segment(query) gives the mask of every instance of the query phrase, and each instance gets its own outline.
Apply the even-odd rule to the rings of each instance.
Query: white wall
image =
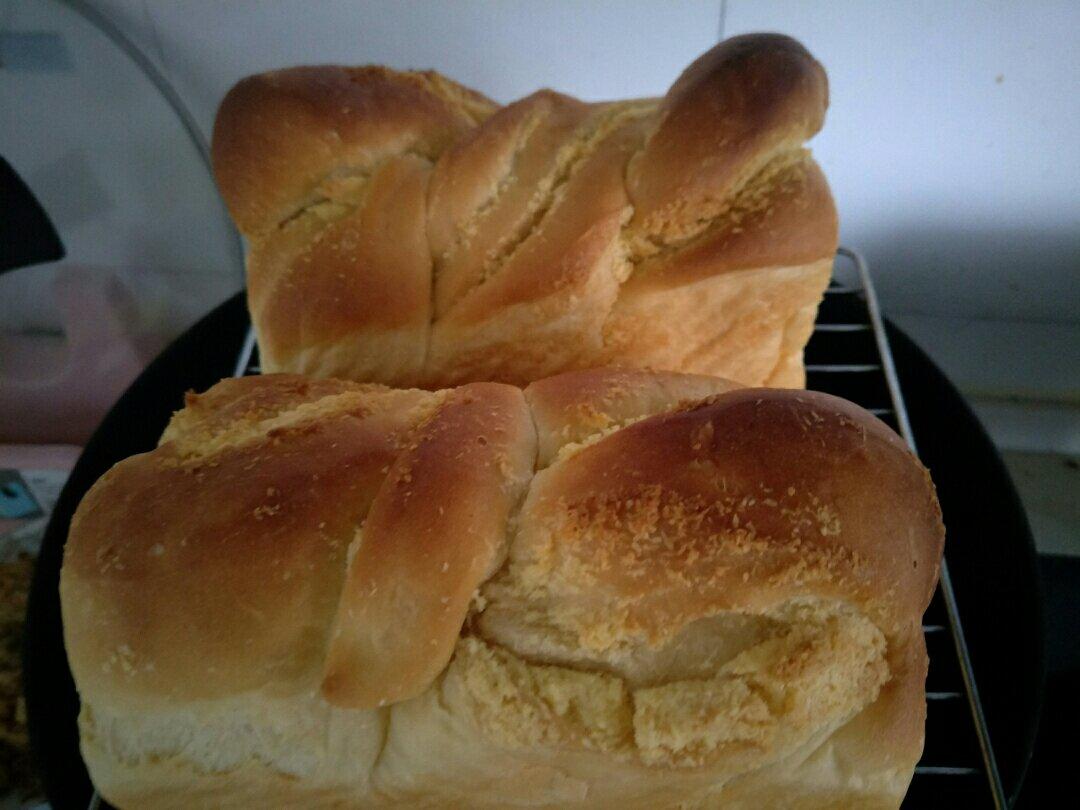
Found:
[[[777,29],[800,38],[825,65],[830,75],[832,104],[825,129],[812,145],[829,176],[840,207],[843,239],[869,255],[886,309],[917,337],[968,392],[998,404],[982,413],[1021,446],[1080,447],[1080,42],[1080,2],[981,0],[881,2],[850,0],[823,3],[771,0],[692,2],[359,1],[95,0],[160,64],[208,134],[217,102],[233,82],[247,73],[302,62],[382,62],[395,66],[434,67],[505,102],[544,84],[592,99],[660,93],[685,64],[724,33]],[[1062,414],[1047,430],[1002,426],[998,403],[1015,400],[1051,400]]]
[[[398,68],[434,68],[505,103],[545,85],[591,100],[662,93],[687,63],[718,40],[720,0],[685,0],[663,4],[633,0],[579,2],[575,0],[405,0],[249,0],[223,3],[218,0],[98,0],[94,3],[151,47],[208,133],[220,98],[235,81],[250,73],[300,63],[382,63]]]
[[[831,181],[840,208],[842,239],[868,255],[885,309],[935,357],[968,396],[1000,445],[1007,447],[1080,453],[1080,2],[977,0],[806,3],[795,0],[728,0],[723,27],[726,35],[773,28],[798,37],[827,66],[832,100],[827,124],[813,146]]]
[[[802,40],[829,70],[832,99],[826,128],[814,147],[832,182],[842,214],[842,237],[872,256],[881,293],[894,309],[928,314],[1075,322],[1080,315],[1080,2],[929,1],[821,3],[731,0],[724,23],[727,35],[776,27]]]

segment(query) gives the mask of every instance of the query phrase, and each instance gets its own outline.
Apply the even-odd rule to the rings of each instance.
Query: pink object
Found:
[[[0,334],[0,442],[51,444],[84,444],[111,406],[150,359],[140,354],[123,314],[132,305],[131,293],[115,278],[73,267],[60,270],[53,285],[53,293],[66,336],[62,343],[51,336]]]

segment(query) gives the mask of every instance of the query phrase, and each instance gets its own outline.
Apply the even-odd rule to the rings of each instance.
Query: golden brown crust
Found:
[[[431,259],[428,252],[424,224],[424,203],[429,165],[412,155],[386,159],[367,181],[363,198],[356,208],[327,224],[319,215],[303,216],[271,235],[251,252],[250,261],[274,270],[249,290],[249,305],[259,325],[259,342],[266,366],[303,365],[304,361],[293,356],[312,333],[326,340],[343,341],[355,347],[365,345],[368,351],[353,350],[352,357],[365,359],[367,365],[353,367],[352,379],[377,380],[391,374],[400,382],[415,383],[420,377],[425,357],[430,314]],[[314,231],[320,235],[313,242],[309,237]]]
[[[229,392],[210,391],[204,400],[236,415],[226,426],[212,416],[200,425],[185,413],[181,421],[196,422],[166,432],[165,441],[153,452],[132,457],[111,469],[85,497],[72,523],[73,542],[66,545],[62,599],[78,608],[65,615],[66,645],[81,682],[96,683],[98,699],[123,705],[166,695],[185,701],[261,688],[282,691],[301,689],[317,675],[342,579],[346,550],[396,452],[396,438],[409,427],[410,410],[396,392],[364,391],[364,385],[344,384],[345,392],[295,407],[273,401],[276,394],[295,382],[286,398],[305,383],[269,377],[257,380],[227,381],[222,385],[241,395],[230,404]],[[372,412],[373,402],[389,394],[397,400],[395,413]]]
[[[509,570],[531,592],[540,587],[558,603],[550,611],[567,611],[567,622],[582,622],[581,633],[609,640],[621,633],[642,633],[653,639],[677,632],[683,624],[719,610],[761,610],[796,594],[847,599],[866,613],[888,635],[924,611],[936,583],[941,546],[940,513],[927,475],[893,431],[858,407],[823,393],[741,388],[630,425],[540,473],[530,489]],[[589,601],[615,601],[627,607],[617,618],[590,605],[577,616],[567,609],[577,593]],[[903,553],[881,553],[901,542]]]
[[[721,378],[665,372],[605,368],[567,373],[532,383],[524,392],[537,427],[539,442],[538,468],[542,469],[550,465],[561,450],[569,445],[577,445],[626,426],[645,417],[675,409],[681,405],[740,388],[738,384]]]
[[[646,280],[619,300],[604,330],[610,358],[633,352],[650,368],[692,368],[696,372],[740,380],[753,379],[771,387],[802,387],[804,383],[803,348],[812,331],[818,303],[832,273],[831,257],[810,264],[731,272],[700,282],[676,286],[652,285]],[[716,318],[716,312],[726,313],[723,320]]]
[[[639,262],[633,277],[627,281],[621,293],[624,298],[693,283],[721,274],[762,267],[795,267],[811,264],[834,251],[838,240],[838,219],[827,183],[819,167],[807,154],[799,152],[765,169],[763,176],[746,185],[731,202],[726,217],[685,244]]]
[[[188,400],[154,450],[119,463],[90,490],[73,519],[61,577],[65,643],[83,703],[80,739],[96,785],[121,806],[179,806],[185,799],[218,806],[452,806],[755,807],[799,795],[805,806],[898,806],[922,747],[926,656],[919,622],[937,578],[944,529],[927,472],[884,424],[855,406],[824,394],[739,387],[723,379],[601,368],[536,382],[525,391],[489,382],[436,393],[282,375],[228,380]]]
[[[627,187],[635,207],[632,228],[648,239],[662,243],[691,236],[703,220],[715,218],[741,186],[779,154],[796,149],[821,128],[828,102],[827,78],[823,69],[796,40],[775,34],[749,34],[725,40],[695,61],[676,81],[661,104],[659,121],[642,151],[630,162]]]
[[[826,182],[801,145],[820,128],[828,98],[824,71],[800,45],[786,37],[759,34],[725,40],[691,65],[663,98],[590,105],[546,89],[500,109],[435,74],[400,73],[383,68],[300,68],[247,78],[225,98],[215,128],[214,162],[222,192],[250,247],[248,270],[251,308],[267,369],[434,388],[486,379],[522,385],[561,371],[611,365],[718,374],[749,384],[802,385],[801,353],[837,241],[836,214]],[[389,165],[407,161],[409,181],[377,184]]]
[[[501,261],[498,272],[465,294],[433,325],[428,367],[437,370],[437,379],[457,384],[479,376],[523,386],[537,377],[536,371],[587,366],[604,352],[602,328],[618,293],[621,277],[619,232],[627,201],[621,180],[630,134],[623,128],[572,164],[578,166],[552,195],[561,202],[549,208],[534,228]]]
[[[334,625],[321,692],[332,704],[354,708],[371,708],[402,701],[425,690],[449,661],[474,593],[505,558],[506,526],[511,509],[516,507],[531,476],[535,458],[535,432],[520,390],[494,384],[470,384],[449,393],[433,416],[418,428],[392,466],[364,523],[359,546],[351,561]]]
[[[495,274],[498,263],[510,254],[521,234],[528,233],[543,193],[542,185],[551,183],[558,169],[560,151],[590,111],[587,104],[551,91],[541,91],[499,110],[481,127],[439,157],[429,193],[429,236],[432,253],[438,269],[435,285],[435,315],[441,316],[468,291],[479,286],[487,277]]]
[[[478,94],[434,73],[401,72],[375,66],[356,68],[323,66],[291,68],[247,77],[229,91],[218,110],[213,137],[213,159],[216,179],[231,213],[243,233],[250,236],[277,226],[315,200],[322,182],[348,172],[366,172],[388,157],[412,152],[430,160],[495,107]]]

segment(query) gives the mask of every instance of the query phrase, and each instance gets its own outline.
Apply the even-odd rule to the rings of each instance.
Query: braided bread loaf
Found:
[[[241,81],[223,100],[214,128],[213,156],[218,185],[248,245],[248,299],[265,369],[432,388],[474,381],[529,382],[561,371],[605,365],[644,367],[720,375],[751,385],[803,386],[802,355],[837,244],[836,214],[825,179],[802,144],[823,125],[828,87],[823,69],[796,41],[777,35],[751,35],[726,40],[692,63],[663,98],[590,104],[545,89],[503,108],[439,75],[380,68],[306,67],[257,75]]]
[[[432,392],[278,375],[223,381],[176,414],[156,450],[118,463],[85,497],[72,524],[60,582],[65,642],[82,703],[81,746],[97,788],[118,807],[557,807],[896,808],[922,749],[927,658],[919,621],[935,585],[944,534],[927,472],[888,428],[858,407],[819,393],[740,388],[723,380],[675,374],[605,370],[568,373],[521,389],[489,382]]]

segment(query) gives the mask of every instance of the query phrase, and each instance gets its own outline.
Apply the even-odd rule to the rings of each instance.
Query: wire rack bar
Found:
[[[969,652],[947,563],[942,558],[940,576],[940,586],[970,708],[975,724],[977,737],[995,808],[1003,810],[1007,807],[1004,790],[993,749],[985,716],[974,675]],[[853,263],[860,278],[891,398],[900,433],[913,451],[918,452],[903,398],[876,294],[866,261],[858,251],[841,246],[837,253]]]

